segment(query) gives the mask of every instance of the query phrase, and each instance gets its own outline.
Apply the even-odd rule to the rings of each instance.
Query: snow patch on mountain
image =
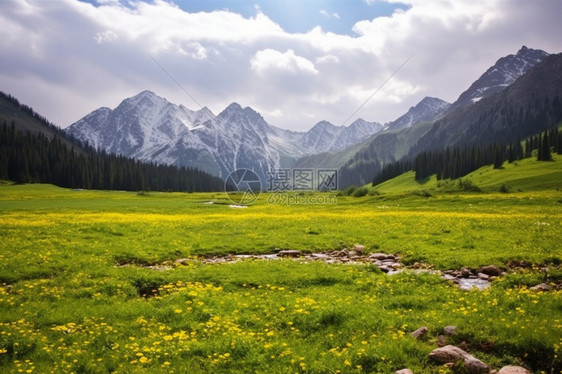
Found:
[[[450,104],[443,100],[431,97],[425,97],[415,106],[410,108],[407,113],[392,122],[385,124],[384,129],[387,130],[398,130],[410,127],[422,122],[434,120],[445,112],[449,108]]]
[[[477,101],[482,98],[492,95],[501,91],[515,82],[520,77],[550,54],[540,50],[531,49],[524,46],[514,55],[512,54],[501,58],[472,84],[466,91],[461,94],[456,102],[450,107],[453,109],[469,105]]]

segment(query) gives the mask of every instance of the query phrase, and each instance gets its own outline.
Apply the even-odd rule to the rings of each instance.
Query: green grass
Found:
[[[443,326],[458,325],[459,334],[449,340],[453,345],[465,340],[475,355],[496,368],[506,364],[522,364],[537,371],[558,372],[562,364],[557,356],[562,327],[560,290],[539,294],[527,288],[544,280],[539,265],[550,268],[549,281],[560,281],[562,204],[562,193],[552,189],[508,193],[442,193],[434,190],[430,199],[422,194],[385,194],[361,197],[337,196],[337,204],[285,205],[267,203],[273,195],[265,194],[247,209],[231,209],[224,194],[147,193],[75,191],[44,185],[0,185],[0,372],[50,372],[117,373],[296,372],[327,373],[393,372],[406,366],[418,373],[450,372],[427,359]],[[280,261],[245,261],[240,263],[209,265],[195,259],[186,265],[172,264],[177,258],[242,253],[270,253],[279,249],[322,250],[364,244],[369,252],[400,253],[405,263],[424,261],[439,269],[496,264],[503,268],[512,258],[535,263],[535,268],[511,272],[486,291],[462,291],[435,275],[409,272],[388,277],[373,267]],[[428,338],[419,342],[407,334],[425,324],[429,329]],[[164,263],[172,269],[158,272],[145,266]]]
[[[384,182],[374,187],[374,191],[375,190],[381,193],[401,193],[414,191],[421,190],[426,190],[435,189],[437,186],[437,180],[435,175],[420,181],[415,180],[415,171],[409,171],[398,176],[394,178]]]
[[[485,192],[498,192],[504,184],[510,192],[535,191],[550,189],[558,190],[562,188],[562,156],[553,154],[553,161],[545,162],[536,161],[536,158],[528,158],[511,163],[505,162],[501,169],[495,169],[491,166],[485,166],[465,176],[462,180],[468,180]],[[458,190],[455,185],[455,181],[437,181],[435,175],[420,181],[416,181],[414,172],[410,171],[378,185],[372,188],[380,193],[402,193],[416,191],[453,191]]]

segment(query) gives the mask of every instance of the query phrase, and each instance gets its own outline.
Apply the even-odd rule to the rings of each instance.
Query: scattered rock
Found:
[[[438,347],[443,347],[447,345],[446,342],[447,341],[446,336],[442,335],[439,335],[437,339],[437,343]]]
[[[383,253],[373,253],[369,255],[369,258],[376,260],[383,260],[390,259],[390,258],[394,259],[394,256]]]
[[[363,245],[355,245],[354,247],[354,251],[359,254],[364,254],[365,248]]]
[[[379,252],[380,253],[365,254],[365,247],[361,245],[355,245],[352,250],[347,249],[308,253],[303,253],[298,250],[278,250],[275,254],[235,255],[217,256],[210,258],[200,258],[205,264],[218,264],[248,259],[263,260],[273,260],[281,258],[292,258],[307,261],[322,261],[329,264],[340,263],[356,264],[361,263],[371,263],[378,267],[382,272],[389,274],[401,273],[401,269],[407,267],[400,260],[400,256]],[[502,275],[501,271],[496,265],[485,266],[478,272],[468,267],[464,267],[459,270],[451,270],[439,271],[431,270],[432,266],[421,262],[417,262],[407,268],[413,268],[415,272],[423,272],[440,274],[443,279],[449,280],[456,284],[462,289],[469,290],[475,287],[481,290],[490,286],[490,282],[497,277],[487,273],[498,273]],[[197,258],[180,258],[171,263],[154,264],[153,270],[168,270],[168,265],[186,265]],[[536,290],[543,290],[543,286],[538,285]],[[116,266],[129,266],[132,264],[118,264]]]
[[[402,369],[395,372],[395,374],[413,374],[413,372],[409,369],[405,368],[407,369]]]
[[[430,358],[442,364],[447,363],[454,363],[464,358],[468,353],[457,347],[450,345],[446,345],[446,346],[433,350],[429,355]]]
[[[497,373],[498,374],[530,374],[530,371],[520,366],[515,366],[509,365],[501,368]]]
[[[470,355],[468,357],[464,358],[465,365],[469,372],[470,373],[474,374],[489,373],[490,370],[489,366],[480,360]]]
[[[489,265],[480,268],[479,272],[485,274],[489,276],[498,276],[502,274],[502,271],[495,265]]]
[[[442,364],[452,363],[453,364],[462,360],[469,373],[474,374],[489,373],[490,369],[489,366],[484,363],[460,348],[450,345],[445,346],[434,350],[429,354],[430,358]]]
[[[532,264],[526,261],[520,260],[522,261],[516,260],[510,260],[507,264],[508,267],[513,269],[516,268],[531,268],[532,266]]]
[[[482,273],[478,273],[478,278],[484,280],[489,280],[489,278],[490,276],[486,274]]]
[[[548,291],[552,289],[552,288],[549,284],[545,283],[540,283],[542,284],[539,284],[530,288],[530,290],[537,291]]]
[[[428,330],[428,329],[426,326],[422,326],[413,332],[409,334],[417,339],[421,339],[427,334]]]
[[[282,250],[277,253],[277,256],[282,257],[298,257],[301,255],[301,251],[297,250]]]
[[[457,278],[467,278],[471,276],[473,272],[472,269],[464,267],[463,267],[457,275]]]
[[[445,326],[443,329],[443,334],[447,336],[455,335],[457,327],[452,325],[450,326]]]

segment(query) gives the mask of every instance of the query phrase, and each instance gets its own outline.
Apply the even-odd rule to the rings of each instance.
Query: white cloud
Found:
[[[131,2],[125,6],[110,0],[100,0],[103,5],[97,6],[75,0],[41,1],[10,0],[3,2],[0,14],[0,47],[4,57],[0,71],[0,87],[61,126],[66,126],[100,106],[116,106],[120,100],[148,88],[176,103],[182,103],[191,108],[197,107],[150,56],[154,58],[202,104],[217,112],[233,101],[254,107],[277,126],[305,130],[321,119],[340,124],[414,52],[415,56],[357,115],[369,120],[385,122],[396,118],[428,94],[452,101],[501,56],[515,52],[523,45],[556,53],[562,51],[562,27],[557,17],[562,13],[562,2],[523,0],[516,2],[505,1],[403,0],[410,8],[396,11],[390,16],[359,20],[354,27],[355,36],[326,32],[319,26],[305,33],[292,33],[285,31],[258,8],[254,16],[247,18],[227,10],[190,13],[167,1]],[[335,18],[336,14],[325,11],[323,15]]]
[[[338,13],[336,12],[330,13],[327,11],[323,9],[318,12],[323,16],[327,18],[333,18],[340,19],[340,17]]]
[[[294,51],[290,49],[284,52],[280,52],[276,50],[268,48],[257,52],[250,61],[252,70],[255,70],[259,75],[267,74],[269,71],[274,70],[284,71],[293,73],[302,72],[316,74],[318,73],[313,63],[305,58],[300,56],[297,56]]]
[[[324,55],[316,58],[316,63],[319,64],[326,64],[331,63],[336,64],[340,62],[340,60],[337,56],[328,54],[329,55]]]
[[[97,44],[101,44],[105,42],[110,42],[117,39],[118,38],[117,34],[110,30],[106,30],[106,31],[96,33],[95,37],[94,35],[94,40],[95,40]]]

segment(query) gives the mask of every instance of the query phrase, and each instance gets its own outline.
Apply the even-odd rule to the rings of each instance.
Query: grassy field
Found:
[[[373,372],[390,373],[407,366],[417,373],[462,372],[462,368],[449,369],[427,360],[444,325],[458,325],[458,334],[448,340],[454,345],[465,341],[473,354],[495,368],[508,364],[521,364],[538,372],[559,373],[562,368],[558,350],[562,342],[562,291],[534,292],[528,288],[544,281],[547,266],[549,283],[561,281],[562,191],[521,188],[522,192],[500,193],[433,192],[430,196],[413,193],[390,193],[359,198],[337,196],[337,204],[291,205],[270,204],[268,193],[246,209],[233,209],[223,194],[146,193],[75,191],[44,185],[0,185],[0,372],[151,373],[257,372],[262,373],[354,373]],[[484,291],[463,291],[435,274],[408,272],[387,276],[372,266],[297,262],[290,260],[262,261],[255,260],[224,264],[204,264],[197,256],[274,252],[280,249],[315,251],[365,245],[367,251],[400,254],[404,263],[425,262],[440,270],[494,264],[506,269],[510,259],[526,260],[535,267],[511,270]],[[417,340],[408,334],[423,325],[429,328],[427,339]],[[176,258],[194,258],[184,265],[174,264]]]
[[[461,180],[469,180],[484,192],[498,192],[503,185],[512,192],[520,191],[541,191],[547,189],[562,190],[562,159],[561,155],[553,154],[553,161],[547,162],[537,162],[535,158],[529,158],[510,163],[505,162],[501,169],[495,169],[491,166],[485,166],[465,176]],[[450,189],[451,185],[445,181],[439,182],[435,175],[422,181],[415,181],[415,173],[412,171],[375,186],[374,190],[383,193],[401,193],[415,191],[440,191],[444,192]]]

